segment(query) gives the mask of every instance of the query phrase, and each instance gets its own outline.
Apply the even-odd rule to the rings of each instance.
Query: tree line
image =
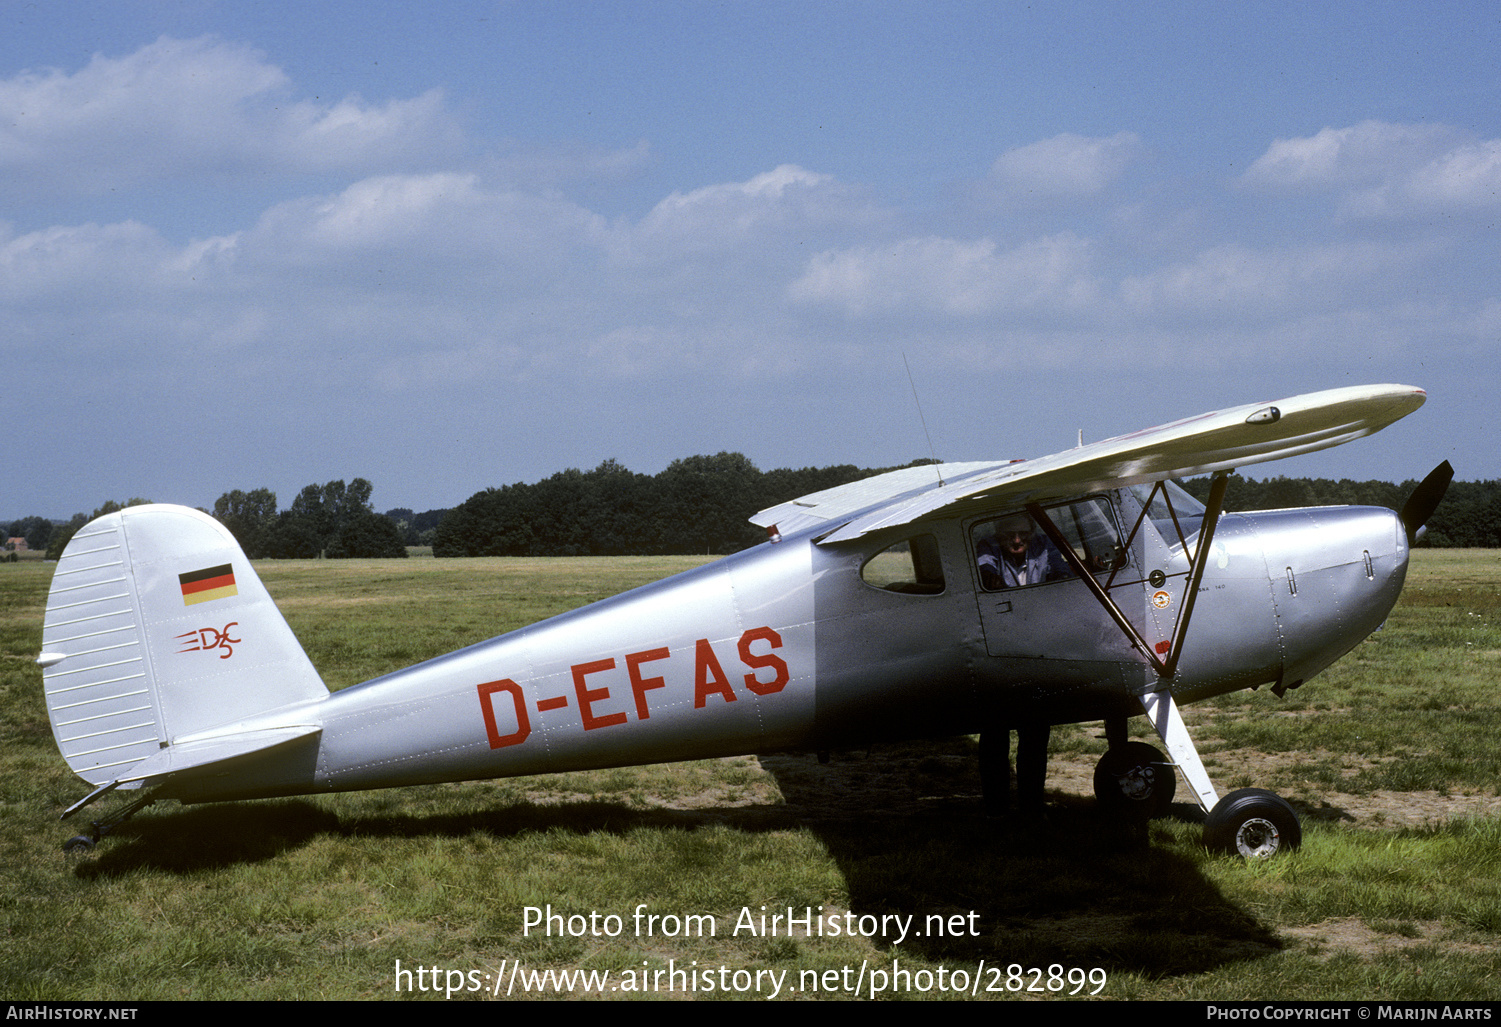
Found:
[[[543,480],[483,489],[455,508],[417,513],[405,507],[377,514],[369,504],[373,486],[365,478],[306,485],[285,511],[278,510],[276,494],[267,488],[221,494],[211,511],[234,535],[250,558],[404,557],[408,546],[431,545],[435,556],[521,555],[536,556],[581,556],[730,553],[764,540],[764,533],[746,520],[758,510],[892,469],[842,466],[761,471],[743,454],[724,452],[678,459],[657,475],[638,474],[609,459],[590,471],[568,469]],[[1418,483],[1277,477],[1260,480],[1231,474],[1227,486],[1225,509],[1235,511],[1326,505],[1373,505],[1399,510]],[[1501,547],[1501,481],[1454,482],[1430,519],[1422,544],[1434,547]],[[150,500],[111,501],[62,525],[42,517],[24,517],[5,526],[5,538],[24,537],[29,548],[56,559],[75,531],[95,517]],[[1185,480],[1184,487],[1202,500],[1208,496],[1209,477]]]
[[[445,514],[433,538],[434,556],[524,555],[533,556],[712,554],[730,553],[764,540],[764,532],[746,521],[756,511],[814,492],[894,469],[847,466],[760,471],[741,453],[724,453],[680,459],[656,476],[633,473],[610,459],[591,471],[567,470],[539,482],[486,489]],[[1274,477],[1263,481],[1232,474],[1227,485],[1226,509],[1243,511],[1326,505],[1368,505],[1400,510],[1417,483]],[[1422,545],[1437,547],[1501,547],[1501,482],[1454,482],[1430,520]],[[1209,477],[1184,481],[1185,488],[1202,500],[1208,497]]]
[[[276,494],[268,489],[236,490],[222,494],[209,512],[229,529],[249,558],[374,557],[407,557],[407,542],[396,519],[376,513],[369,503],[373,485],[361,477],[347,484],[342,480],[305,486],[287,511],[278,511]],[[93,519],[132,506],[151,503],[150,499],[134,498],[124,502],[110,500],[88,515],[80,513],[61,525],[41,517],[28,517],[11,523],[7,537],[25,537],[28,549],[46,549],[46,559],[57,560],[75,533]]]
[[[1340,505],[1382,506],[1399,511],[1419,482],[1411,479],[1399,484],[1373,480],[1364,481],[1277,477],[1259,481],[1232,473],[1226,487],[1225,510],[1246,511],[1300,507]],[[1470,482],[1454,481],[1427,523],[1427,531],[1419,544],[1435,548],[1501,548],[1501,481]],[[1184,488],[1201,500],[1207,499],[1211,478],[1205,477],[1183,481]]]
[[[569,468],[534,484],[521,483],[485,489],[449,511],[438,525],[433,543],[433,556],[586,556],[730,553],[765,540],[765,532],[746,521],[755,511],[810,493],[844,484],[894,468],[863,469],[848,465],[761,472],[744,454],[725,452],[679,459],[655,476],[632,472],[610,459],[589,472]]]
[[[341,479],[320,485],[310,484],[304,487],[286,511],[277,511],[277,495],[269,489],[226,492],[217,499],[212,514],[230,530],[250,558],[375,557],[405,558],[408,554],[402,533],[393,518],[374,512],[370,502],[373,486],[367,479],[356,478],[347,484]]]

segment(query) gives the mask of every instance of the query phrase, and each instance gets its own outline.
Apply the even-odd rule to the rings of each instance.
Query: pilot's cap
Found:
[[[1035,531],[1032,519],[1027,513],[1015,513],[1002,518],[997,524],[996,530],[998,535],[1006,535],[1018,533],[1030,535]]]

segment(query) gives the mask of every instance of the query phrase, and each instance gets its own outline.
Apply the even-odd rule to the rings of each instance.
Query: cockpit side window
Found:
[[[1124,561],[1124,551],[1108,501],[1101,497],[1092,497],[1049,509],[1049,513],[1074,551],[1092,572],[1109,571]]]
[[[904,540],[886,548],[867,561],[861,568],[861,577],[868,585],[888,591],[917,595],[936,595],[944,592],[945,582],[937,541],[933,535],[923,534]]]
[[[1072,577],[1070,568],[1054,542],[1026,511],[1017,511],[976,524],[971,531],[982,588],[992,591],[1027,586]],[[1092,572],[1110,571],[1124,560],[1124,553],[1108,500],[1099,496],[1044,507],[1044,512],[1057,528],[1070,548]]]

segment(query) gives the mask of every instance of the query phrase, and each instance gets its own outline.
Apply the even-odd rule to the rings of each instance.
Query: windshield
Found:
[[[1169,495],[1173,511],[1180,517],[1201,518],[1206,510],[1205,506],[1174,481],[1162,481],[1162,485]],[[1169,517],[1168,509],[1160,493],[1153,500],[1148,515],[1155,520]],[[1152,495],[1154,484],[1131,485],[1130,490],[1142,504],[1146,504]]]
[[[1198,532],[1206,510],[1205,506],[1175,482],[1169,480],[1161,483],[1162,488],[1157,490],[1155,484],[1142,484],[1129,487],[1130,491],[1146,508],[1147,515],[1153,522],[1162,538],[1175,548],[1187,538],[1192,538]]]

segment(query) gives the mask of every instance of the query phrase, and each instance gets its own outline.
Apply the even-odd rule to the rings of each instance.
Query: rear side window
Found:
[[[874,587],[893,592],[918,595],[935,595],[944,592],[945,582],[936,538],[928,533],[904,540],[886,548],[869,559],[861,569],[862,580]]]

